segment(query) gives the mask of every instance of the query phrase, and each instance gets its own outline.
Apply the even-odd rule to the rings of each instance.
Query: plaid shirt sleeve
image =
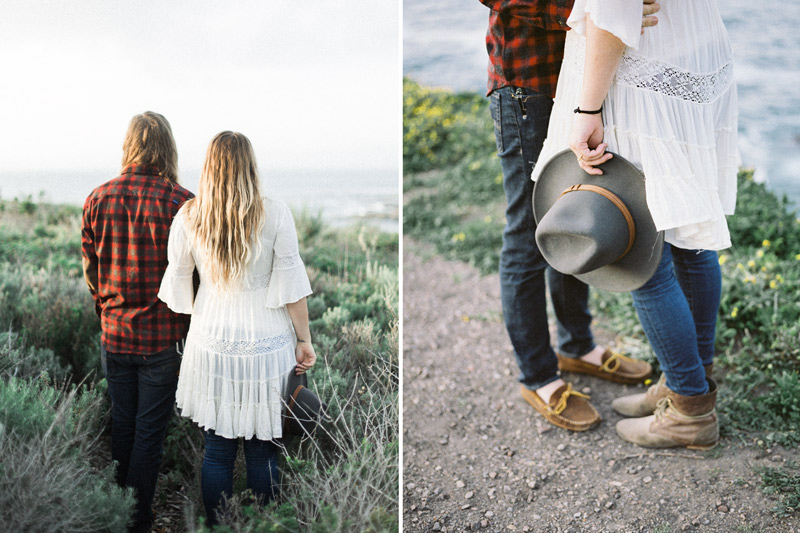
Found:
[[[489,56],[489,68],[488,93],[505,86],[527,88],[553,97],[563,56],[567,18],[572,8],[573,0],[479,0],[490,9],[489,26],[486,37],[486,45]]]

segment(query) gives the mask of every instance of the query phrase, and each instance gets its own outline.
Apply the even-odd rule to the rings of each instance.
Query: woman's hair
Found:
[[[240,133],[225,131],[215,135],[208,148],[203,170],[200,179],[197,197],[186,202],[186,213],[188,224],[199,244],[208,253],[207,273],[212,284],[220,288],[228,286],[241,278],[245,265],[261,252],[259,236],[265,222],[265,211],[259,188],[259,180],[254,153],[250,141]]]
[[[135,164],[153,167],[158,171],[160,176],[173,183],[178,183],[178,158],[177,149],[170,125],[164,116],[154,112],[148,111],[131,118],[123,145],[122,168]]]

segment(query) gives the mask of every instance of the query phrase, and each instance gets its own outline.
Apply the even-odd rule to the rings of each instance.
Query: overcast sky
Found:
[[[164,114],[170,122],[178,145],[180,169],[200,169],[208,142],[217,132],[227,129],[240,131],[252,140],[261,168],[398,168],[400,148],[400,89],[399,0],[274,1],[252,0],[235,2],[139,0],[20,0],[3,2],[0,31],[0,171],[39,170],[119,170],[122,141],[131,116],[149,109]]]

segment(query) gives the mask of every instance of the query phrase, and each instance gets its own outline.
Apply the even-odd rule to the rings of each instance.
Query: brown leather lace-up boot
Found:
[[[659,400],[654,414],[646,417],[625,419],[617,423],[616,431],[622,439],[644,447],[659,448],[685,447],[689,449],[709,450],[717,444],[719,436],[717,415],[715,409],[717,387],[713,379],[707,378],[709,385],[709,393],[696,396],[682,396],[664,386],[668,394]]]
[[[659,379],[655,384],[651,385],[645,393],[640,393],[629,395],[614,399],[611,404],[613,409],[621,415],[629,417],[643,417],[654,413],[656,409],[658,401],[662,398],[666,397],[668,389],[665,384],[665,376],[663,372]],[[704,365],[706,378],[710,378],[712,374],[713,364]]]

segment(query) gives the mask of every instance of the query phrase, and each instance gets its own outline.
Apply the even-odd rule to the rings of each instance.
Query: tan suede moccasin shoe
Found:
[[[597,411],[588,400],[588,396],[573,390],[571,384],[566,384],[553,392],[548,405],[533,391],[521,386],[522,397],[550,422],[559,427],[574,431],[586,431],[597,425],[602,419]]]
[[[618,353],[606,350],[602,356],[603,363],[599,365],[592,364],[577,358],[569,358],[557,353],[559,370],[587,374],[614,382],[625,384],[635,384],[643,381],[652,374],[652,367],[648,362],[628,357]]]

